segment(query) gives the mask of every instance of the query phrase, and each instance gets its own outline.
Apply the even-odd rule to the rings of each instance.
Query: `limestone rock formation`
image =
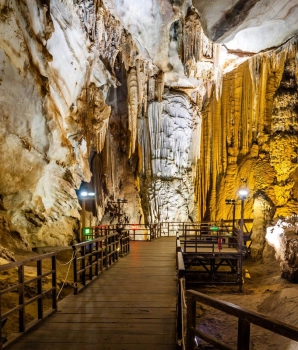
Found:
[[[291,216],[284,218],[280,218],[275,225],[267,228],[266,239],[269,245],[275,249],[275,258],[279,261],[281,270],[282,276],[283,277],[294,283],[298,283],[298,228],[297,215],[295,214]]]
[[[205,31],[209,38],[218,43],[225,43],[228,49],[239,51],[256,53],[282,44],[297,33],[297,28],[296,21],[298,10],[296,1],[290,1],[282,2],[275,0],[269,2],[265,0],[216,0],[212,1],[206,0],[193,0],[193,4],[199,11]]]
[[[257,260],[264,253],[266,224],[274,217],[291,215],[295,211],[298,199],[297,104],[297,68],[296,3],[290,0],[283,5],[276,1],[196,1],[184,0],[122,0],[9,1],[0,0],[0,156],[1,166],[0,189],[0,244],[6,247],[28,249],[40,245],[67,245],[79,236],[81,212],[78,190],[85,186],[97,192],[94,201],[87,203],[88,221],[90,225],[115,222],[116,217],[108,217],[113,204],[119,197],[128,201],[123,208],[125,220],[134,223],[162,221],[214,220],[231,219],[231,208],[225,205],[225,198],[237,198],[238,186],[247,186],[251,192],[245,203],[245,218],[254,218],[253,251]],[[240,206],[236,205],[236,218],[240,218]]]
[[[149,103],[148,112],[148,117],[144,117],[140,121],[139,129],[142,130],[139,141],[141,147],[142,167],[140,175],[142,194],[142,202],[148,210],[145,214],[150,222],[165,221],[187,221],[194,215],[193,198],[193,173],[199,153],[200,137],[200,128],[201,120],[198,114],[198,110],[186,94],[167,91],[163,96],[163,102],[153,102]]]
[[[277,216],[287,216],[296,211],[296,158],[297,86],[296,67],[297,37],[276,50],[258,55],[248,60],[233,71],[223,76],[221,92],[218,98],[215,93],[203,113],[203,124],[201,154],[197,182],[197,189],[199,205],[203,217],[215,220],[230,218],[232,214],[225,204],[225,198],[237,198],[237,190],[242,186],[246,186],[251,193],[245,203],[245,218],[254,218],[252,253],[255,259],[261,258],[265,242],[264,238],[266,225],[271,219],[273,214]],[[263,193],[267,199],[262,205],[261,210],[258,193]],[[240,218],[240,205],[236,205],[236,218]]]
[[[91,149],[100,151],[103,147],[108,118],[111,111],[105,102],[109,87],[116,84],[116,80],[109,71],[119,50],[105,49],[115,38],[109,38],[107,29],[112,24],[115,31],[119,33],[118,42],[123,45],[125,34],[120,24],[101,7],[92,1],[87,4],[82,1],[75,2],[21,1],[2,1],[1,6],[1,47],[0,51],[1,69],[1,143],[1,173],[0,190],[2,202],[1,209],[1,220],[4,224],[1,234],[1,241],[8,246],[19,246],[30,249],[31,246],[43,244],[52,245],[70,243],[79,230],[80,208],[75,191],[83,180],[90,181],[91,177],[88,160]]]

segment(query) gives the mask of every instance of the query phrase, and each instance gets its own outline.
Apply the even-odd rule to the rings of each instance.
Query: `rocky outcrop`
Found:
[[[266,240],[269,245],[274,248],[275,252],[275,258],[279,261],[281,270],[282,277],[294,283],[298,283],[298,231],[297,216],[296,214],[286,218],[281,218],[276,222],[275,226],[271,226],[267,228]]]
[[[253,224],[251,237],[252,243],[250,248],[252,260],[255,261],[262,259],[266,241],[265,237],[266,235],[266,230],[268,223],[272,221],[275,213],[275,207],[271,200],[262,192],[257,191],[254,196],[253,219]]]
[[[282,3],[277,0],[273,0],[269,2],[265,0],[239,0],[235,1],[225,0],[215,0],[211,2],[208,0],[193,0],[193,4],[199,12],[201,17],[205,32],[212,40],[218,43],[224,43],[228,49],[244,53],[256,53],[269,48],[276,47],[282,44],[291,37],[296,35],[297,28],[296,24],[297,12],[297,5],[294,1],[289,1]]]
[[[28,249],[36,245],[69,244],[79,231],[80,207],[75,190],[79,188],[82,181],[90,181],[89,155],[92,149],[99,153],[104,146],[105,134],[111,109],[105,102],[109,87],[115,85],[117,81],[113,72],[116,57],[121,50],[123,61],[129,65],[133,43],[118,21],[105,9],[96,2],[73,1],[35,1],[9,1],[1,4],[0,41],[1,79],[0,91],[1,95],[0,160],[2,165],[0,187],[1,201],[0,216],[3,223],[0,240],[11,247],[16,245]]]
[[[225,204],[225,198],[237,198],[237,189],[244,185],[248,187],[250,194],[245,204],[245,218],[252,218],[252,214],[258,204],[255,200],[254,194],[261,191],[266,195],[276,209],[275,216],[281,215],[286,216],[295,211],[296,195],[296,147],[295,149],[297,109],[296,98],[297,91],[296,82],[296,64],[297,38],[275,51],[257,56],[244,63],[236,70],[223,77],[221,94],[217,100],[215,93],[213,98],[204,110],[201,154],[198,173],[202,174],[197,179],[199,202],[202,209],[203,217],[209,217],[215,220],[222,218],[232,218]],[[240,206],[236,207],[236,217],[240,218]]]

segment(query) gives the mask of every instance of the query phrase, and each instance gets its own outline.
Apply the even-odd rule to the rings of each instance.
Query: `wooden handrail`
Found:
[[[194,232],[196,236],[202,231],[212,231],[211,227],[214,226],[218,227],[219,231],[224,232],[229,232],[232,234],[237,236],[237,228],[233,233],[232,226],[227,224],[231,221],[229,220],[220,220],[222,221],[198,222],[163,222],[147,224],[136,224],[138,223],[104,225],[96,226],[91,226],[90,228],[92,232],[88,235],[91,239],[99,236],[103,236],[111,233],[112,232],[120,232],[120,230],[125,230],[129,231],[131,240],[141,240],[150,241],[162,236],[174,236],[179,232],[185,235],[189,232]],[[244,219],[244,224],[253,222],[253,219]],[[250,234],[245,224],[244,229],[245,233]],[[147,229],[147,233],[143,232]]]
[[[7,318],[14,313],[19,313],[19,332],[13,337],[13,341],[9,340],[5,345],[6,347],[17,339],[25,332],[26,332],[38,323],[52,314],[57,311],[57,293],[56,270],[56,258],[57,254],[56,252],[52,252],[23,260],[9,263],[0,266],[0,272],[7,271],[13,269],[17,269],[17,283],[5,289],[0,291],[0,349],[2,349],[2,326],[4,325]],[[2,311],[1,298],[9,293],[17,290],[18,294],[18,304],[4,313]],[[37,300],[37,319],[29,323],[26,323],[25,318],[25,308]],[[36,262],[36,276],[25,281],[25,266],[33,262]],[[36,282],[37,286],[36,295],[28,300],[25,300],[25,287],[33,283]],[[52,287],[45,291],[42,290],[42,284],[43,278],[51,275]],[[49,294],[51,292],[52,300],[52,304],[50,309],[44,311],[44,296]],[[51,258],[51,270],[43,273],[42,264],[43,260]]]
[[[74,294],[76,295],[108,268],[118,261],[119,256],[121,253],[121,238],[119,232],[112,232],[112,233],[96,238],[92,240],[79,243],[72,246],[74,254]],[[126,253],[128,253],[129,249],[126,242]]]
[[[0,272],[9,270],[10,269],[21,266],[23,265],[23,266],[27,265],[32,262],[37,262],[35,261],[43,260],[47,258],[49,258],[55,255],[56,257],[57,253],[51,252],[52,253],[48,253],[32,257],[23,260],[7,263],[9,264],[0,265]]]
[[[227,345],[205,333],[196,329],[196,303],[198,302],[209,306],[224,312],[238,318],[238,333],[237,350],[249,350],[250,336],[250,324],[254,324],[260,327],[288,338],[297,342],[298,342],[298,328],[263,315],[238,306],[234,304],[214,298],[202,293],[197,292],[193,290],[186,291],[187,301],[187,349],[191,350],[195,349],[195,343],[194,341],[195,335],[220,349],[226,350],[230,350],[234,349]]]

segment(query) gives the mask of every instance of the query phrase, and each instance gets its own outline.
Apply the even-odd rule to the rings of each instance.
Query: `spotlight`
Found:
[[[248,194],[248,190],[246,189],[240,189],[238,192],[238,194],[241,200],[242,199],[246,199]]]
[[[81,193],[80,191],[80,196],[82,197],[86,197],[91,196],[89,197],[95,196],[95,193],[93,192],[82,191]]]

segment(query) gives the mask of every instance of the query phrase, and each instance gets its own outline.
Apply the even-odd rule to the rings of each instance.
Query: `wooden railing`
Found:
[[[116,232],[120,233],[128,230],[131,241],[132,240],[141,240],[150,241],[159,237],[170,236],[176,236],[178,233],[180,236],[187,235],[198,235],[201,231],[205,231],[211,229],[209,228],[218,224],[215,222],[192,223],[190,222],[159,222],[161,223],[141,224],[134,223],[126,224],[118,224],[108,225],[90,226],[90,232],[85,236],[86,240],[109,234]],[[224,229],[225,233],[233,234],[232,227],[228,222],[223,226],[219,229]]]
[[[88,240],[109,234],[117,232],[120,234],[128,234],[131,241],[137,240],[144,241],[150,241],[156,239],[162,235],[162,231],[161,230],[162,226],[161,222],[156,224],[122,224],[106,225],[94,226],[90,227],[90,234],[86,235],[86,239]],[[168,233],[163,235],[169,235]]]
[[[0,273],[13,273],[15,270],[15,283],[11,278],[9,282],[10,286],[0,291],[0,318],[1,322],[0,327],[0,337],[1,341],[0,345],[0,349],[7,346],[17,338],[29,330],[39,322],[58,310],[56,300],[57,296],[56,273],[56,253],[48,253],[39,256],[30,258],[22,261],[8,263],[0,266]],[[4,345],[1,344],[4,337],[2,337],[2,327],[9,316],[10,316],[16,313],[18,314],[18,332]],[[2,302],[4,297],[10,295],[10,293],[18,293],[18,304],[9,309],[6,302],[5,304],[6,308],[4,309]],[[26,309],[30,304],[36,304],[37,314],[37,318],[31,322],[27,322]],[[25,272],[25,267],[29,265],[31,268],[30,272],[32,275],[32,263],[36,263],[36,276],[26,279]],[[44,297],[51,293],[51,308],[45,311],[44,300]],[[51,287],[45,291],[43,288],[43,283],[49,275],[51,279]],[[47,259],[51,259],[51,269],[43,271],[43,262]],[[30,293],[36,291],[32,297],[28,297],[28,290],[30,287]],[[11,297],[9,301],[13,300]]]
[[[196,336],[221,350],[235,350],[235,349],[208,334],[197,329],[196,320],[196,303],[198,302],[209,306],[224,312],[237,318],[238,318],[238,329],[237,350],[250,350],[250,325],[253,324],[270,331],[278,334],[295,341],[298,342],[298,328],[273,319],[255,312],[250,311],[228,302],[222,301],[217,299],[195,291],[193,290],[186,290],[187,304],[187,327],[186,350],[192,350],[196,348],[195,337]]]
[[[77,294],[101,274],[105,270],[112,266],[117,261],[120,254],[123,256],[129,252],[129,239],[126,234],[120,235],[117,231],[94,239],[73,245],[74,257],[74,294]]]
[[[128,232],[126,231],[124,231],[119,234],[120,248],[119,254],[122,258],[130,252],[130,236]]]
[[[176,257],[177,279],[177,300],[176,319],[177,317],[176,330],[177,342],[178,348],[184,350],[185,348],[185,334],[186,328],[185,321],[186,319],[184,314],[185,308],[185,301],[186,303],[185,294],[185,267],[181,248],[180,243],[179,236],[177,236],[176,249]]]

